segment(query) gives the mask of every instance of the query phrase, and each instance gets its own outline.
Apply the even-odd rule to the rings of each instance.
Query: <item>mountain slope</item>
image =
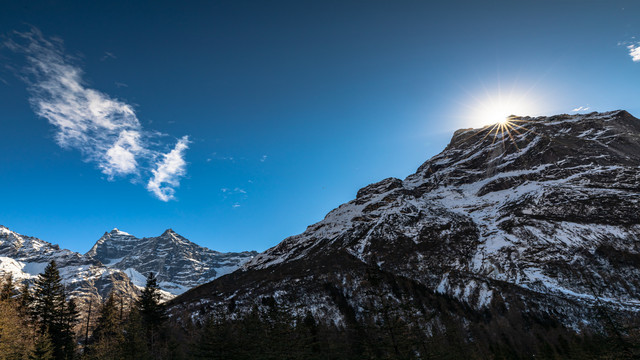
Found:
[[[422,314],[421,325],[427,333],[444,322],[443,316],[454,316],[460,324],[469,324],[475,313],[488,312],[504,315],[506,311],[516,311],[519,317],[535,317],[540,323],[551,319],[574,329],[602,327],[602,312],[624,319],[639,312],[640,303],[640,121],[624,111],[542,117],[510,117],[511,133],[501,133],[498,127],[458,130],[445,150],[428,161],[404,180],[389,178],[361,189],[353,200],[330,212],[322,221],[308,227],[304,233],[288,238],[244,265],[243,269],[192,290],[171,301],[173,311],[197,319],[212,313],[246,312],[267,298],[299,315],[310,311],[316,318],[340,324],[377,318],[382,310],[407,313]],[[446,309],[437,304],[441,301],[460,304]]]
[[[0,272],[4,275],[11,273],[16,281],[33,281],[44,269],[51,260],[55,260],[57,264],[64,283],[71,296],[76,298],[81,303],[91,298],[103,299],[112,291],[118,295],[130,300],[136,296],[137,290],[126,275],[121,271],[104,267],[100,262],[70,250],[60,249],[58,245],[53,245],[40,239],[19,234],[0,225]]]
[[[193,243],[169,229],[159,236],[140,239],[116,228],[101,237],[86,255],[99,261],[111,268],[119,269],[127,273],[134,283],[141,288],[145,286],[145,276],[150,272],[155,272],[161,288],[173,295],[180,294],[189,289],[212,280],[235,270],[256,255],[256,252],[227,253],[217,252]]]

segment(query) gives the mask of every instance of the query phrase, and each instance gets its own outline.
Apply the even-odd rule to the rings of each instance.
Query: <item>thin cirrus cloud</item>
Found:
[[[633,62],[640,62],[640,43],[635,43],[637,44],[632,44],[627,46],[628,51],[629,49],[629,54],[631,57]]]
[[[248,194],[246,190],[239,187],[236,187],[232,189],[228,188],[221,188],[220,190],[223,194],[224,199],[231,198],[236,200],[232,206],[234,208],[238,208],[242,205],[240,203],[248,198]]]
[[[36,28],[24,33],[18,33],[4,44],[8,48],[25,56],[27,63],[23,78],[28,85],[31,105],[37,115],[46,119],[55,129],[55,140],[62,148],[79,150],[85,161],[94,163],[109,180],[119,177],[130,177],[137,181],[148,178],[146,187],[154,196],[163,201],[175,200],[175,190],[179,185],[180,180],[186,173],[185,153],[190,143],[187,135],[179,139],[173,149],[165,153],[167,147],[154,138],[161,136],[157,133],[144,130],[132,106],[97,90],[87,87],[82,78],[83,72],[64,52],[61,40],[45,38]]]
[[[581,107],[579,107],[572,109],[572,112],[575,112],[586,111],[590,109],[589,107],[579,106]]]

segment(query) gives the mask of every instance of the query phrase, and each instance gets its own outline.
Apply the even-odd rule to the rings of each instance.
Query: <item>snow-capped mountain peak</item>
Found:
[[[576,327],[583,320],[598,322],[595,316],[598,306],[609,306],[617,311],[640,312],[640,198],[640,121],[625,111],[543,117],[510,117],[506,127],[493,126],[456,131],[445,150],[428,160],[404,180],[389,178],[362,188],[354,200],[341,205],[301,234],[290,237],[250,261],[227,281],[215,281],[186,294],[176,302],[196,311],[190,304],[209,303],[214,312],[224,312],[231,296],[235,306],[251,309],[258,293],[291,300],[291,308],[342,321],[349,314],[340,313],[346,301],[351,309],[362,309],[379,300],[367,274],[378,273],[381,278],[408,279],[434,292],[463,302],[478,310],[497,304],[517,305],[529,311],[559,319],[562,323]],[[342,302],[326,303],[334,294],[342,294]],[[318,283],[330,284],[320,289]],[[367,315],[356,311],[355,317]],[[250,284],[260,284],[258,290]],[[386,301],[398,301],[389,296]]]
[[[130,298],[134,297],[137,290],[133,286],[129,279],[122,271],[107,268],[94,259],[66,249],[62,249],[58,246],[37,238],[19,234],[4,226],[0,226],[0,274],[11,274],[16,282],[26,281],[31,282],[40,274],[51,260],[55,260],[61,275],[70,295],[78,299],[80,303],[87,301],[91,297],[105,297],[112,291],[119,295]]]
[[[122,231],[117,228],[113,228],[110,233],[110,234],[115,235],[130,235],[129,233]]]
[[[162,289],[173,295],[179,294],[193,287],[206,282],[233,271],[253,257],[256,252],[228,253],[222,253],[202,247],[177,234],[173,229],[169,228],[158,237],[138,238],[125,232],[115,229],[103,235],[90,250],[87,255],[100,261],[105,265],[125,271],[137,286],[141,287],[145,285],[146,276],[150,271],[155,273]]]

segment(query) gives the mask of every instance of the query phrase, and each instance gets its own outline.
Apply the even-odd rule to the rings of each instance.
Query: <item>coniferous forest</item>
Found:
[[[15,284],[10,276],[4,277],[0,292],[0,359],[267,359],[582,359],[631,359],[640,356],[637,328],[630,327],[600,334],[571,332],[556,324],[533,321],[521,324],[516,316],[502,316],[499,321],[486,320],[465,330],[453,322],[444,326],[442,331],[426,336],[418,331],[410,320],[382,316],[383,322],[355,322],[343,327],[331,326],[316,320],[310,313],[303,317],[294,317],[279,307],[272,298],[264,298],[262,311],[257,306],[244,317],[221,318],[213,316],[206,321],[181,325],[171,320],[160,301],[159,287],[155,276],[150,273],[144,290],[132,306],[125,310],[120,299],[113,294],[93,310],[94,321],[88,326],[80,324],[79,313],[74,302],[65,291],[56,263],[52,260],[31,286]],[[505,318],[513,320],[504,324]]]

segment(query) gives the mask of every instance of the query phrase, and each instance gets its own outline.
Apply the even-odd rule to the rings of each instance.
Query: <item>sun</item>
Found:
[[[532,106],[523,100],[505,99],[499,97],[495,98],[490,98],[476,108],[473,115],[476,119],[475,122],[482,125],[501,124],[507,124],[509,116],[518,115],[527,115],[533,111]]]
[[[469,95],[466,100],[459,103],[468,109],[461,115],[465,118],[466,126],[477,128],[499,123],[506,124],[510,116],[536,116],[541,114],[548,105],[548,99],[539,92],[534,91],[533,87],[519,86],[515,83],[510,86],[505,86],[505,84],[497,83],[493,89],[484,85],[480,88],[473,90],[464,90]]]
[[[496,122],[501,125],[505,125],[509,123],[509,119],[506,117],[500,119]]]
[[[512,91],[506,95],[498,91],[493,94],[486,92],[484,98],[474,97],[475,103],[469,105],[468,119],[474,127],[481,127],[480,131],[473,132],[472,137],[480,139],[483,142],[488,139],[490,146],[497,145],[505,149],[510,146],[520,151],[519,141],[520,143],[523,135],[533,130],[527,124],[531,121],[524,117],[536,114],[536,103],[528,92],[522,92]]]

